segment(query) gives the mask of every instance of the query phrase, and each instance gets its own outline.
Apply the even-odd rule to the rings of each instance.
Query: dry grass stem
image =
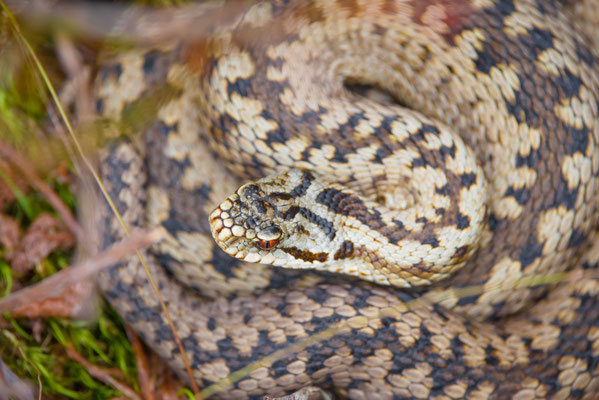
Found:
[[[133,329],[126,325],[127,334],[132,346],[135,355],[138,375],[138,381],[141,393],[144,400],[155,400],[155,397],[151,387],[148,361],[142,344],[138,336]]]
[[[62,292],[75,283],[80,282],[89,278],[100,271],[113,265],[120,260],[129,255],[133,254],[138,250],[149,246],[164,236],[164,232],[163,228],[156,228],[150,231],[132,233],[130,237],[120,242],[115,244],[105,251],[78,264],[64,269],[36,284],[22,289],[0,300],[0,314],[23,306],[32,302],[41,301],[48,298],[59,296]]]
[[[130,399],[137,400],[142,400],[142,398],[131,388],[115,379],[108,371],[90,363],[71,346],[67,346],[66,349],[67,355],[72,359],[82,365],[91,376],[113,387],[121,392]]]
[[[0,142],[0,156],[11,161],[16,167],[20,169],[32,186],[43,195],[52,206],[60,215],[65,223],[73,233],[79,241],[84,242],[84,233],[82,228],[74,216],[68,208],[55,192],[40,178],[29,162],[16,151],[10,147]]]

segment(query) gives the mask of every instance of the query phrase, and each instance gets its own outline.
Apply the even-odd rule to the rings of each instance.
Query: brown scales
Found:
[[[206,386],[251,363],[345,320],[348,326],[343,333],[300,350],[297,356],[284,358],[239,380],[218,397],[235,398],[282,395],[312,382],[335,386],[339,395],[356,398],[380,397],[485,398],[594,398],[599,387],[597,331],[591,321],[599,320],[597,304],[599,285],[593,278],[559,284],[547,297],[518,316],[505,318],[500,324],[474,322],[440,305],[423,305],[408,312],[406,303],[414,298],[401,291],[342,279],[299,273],[240,263],[226,275],[214,272],[210,262],[200,267],[207,273],[201,285],[202,294],[227,297],[211,303],[182,284],[190,278],[176,279],[179,271],[165,270],[165,261],[194,259],[187,267],[198,268],[198,260],[218,260],[207,237],[180,229],[178,223],[188,222],[181,211],[209,213],[209,206],[179,199],[170,206],[187,210],[155,207],[164,214],[150,216],[159,222],[170,221],[172,239],[146,256],[177,323],[187,351],[192,357],[196,381]],[[562,165],[577,153],[596,163],[596,129],[585,124],[575,129],[558,109],[563,103],[576,117],[577,107],[568,103],[584,92],[596,99],[596,75],[588,69],[594,60],[579,39],[563,42],[577,62],[544,61],[560,73],[554,85],[547,85],[547,72],[539,73],[536,58],[553,49],[561,38],[572,38],[571,27],[555,4],[548,2],[497,1],[486,10],[476,10],[469,2],[459,1],[381,2],[380,15],[398,13],[405,4],[420,5],[408,19],[418,25],[429,23],[433,7],[440,4],[452,41],[441,31],[444,44],[457,45],[463,33],[477,27],[484,37],[471,45],[476,58],[462,62],[464,66],[474,65],[482,81],[507,64],[515,65],[520,84],[513,96],[478,109],[479,119],[493,114],[505,117],[505,126],[495,132],[492,126],[482,129],[460,117],[495,89],[476,91],[465,81],[446,79],[463,93],[475,92],[475,98],[460,102],[453,91],[439,92],[452,103],[430,106],[449,116],[454,106],[460,113],[444,121],[471,135],[466,139],[473,147],[486,149],[487,175],[499,166],[509,170],[510,181],[498,178],[491,186],[502,189],[501,198],[489,217],[487,236],[505,238],[493,243],[493,251],[477,256],[476,265],[488,266],[486,270],[467,269],[455,281],[462,284],[484,282],[492,273],[499,255],[515,258],[496,275],[518,275],[525,264],[533,274],[554,240],[564,252],[556,261],[597,269],[599,250],[592,228],[596,221],[596,195],[585,197],[596,190],[595,173],[585,188],[569,189],[566,181],[576,176]],[[149,165],[175,165],[182,169],[176,180],[164,179],[158,193],[186,185],[179,195],[194,199],[202,193],[215,205],[238,185],[220,162],[210,159],[210,193],[205,192],[191,167],[196,159],[197,133],[203,130],[184,100],[158,116],[159,126],[168,126],[167,141],[172,146]],[[138,261],[134,258],[99,278],[107,297],[156,350],[184,375],[178,351],[173,351],[173,339]],[[120,144],[103,161],[103,174],[110,192],[130,225],[146,225],[145,161],[132,145]],[[132,93],[158,82],[143,76],[145,52],[140,52],[137,64],[126,58],[108,64],[122,69],[98,83],[99,112],[107,110]],[[518,7],[526,4],[551,17],[519,36],[511,36],[507,24]],[[300,117],[281,108],[270,113],[280,123],[278,136],[272,133],[270,147],[308,128],[282,129]],[[107,210],[106,215],[90,232],[101,230],[107,245],[121,235]],[[493,294],[496,304],[474,295],[457,303],[500,309],[512,300],[500,297],[505,291]],[[306,20],[321,21],[332,16],[307,3],[299,9]],[[425,85],[415,98],[405,97],[417,106],[440,98]],[[522,129],[519,146],[502,134],[511,129]],[[562,232],[567,212],[573,212],[576,229]],[[265,96],[273,99],[286,87],[279,84],[268,87]],[[355,245],[336,249],[340,257],[356,252]],[[421,63],[434,59],[434,54],[423,49]],[[381,36],[390,30],[379,25],[372,31]],[[193,68],[209,73],[200,58]],[[238,123],[228,114],[229,122],[219,134]],[[513,158],[503,160],[501,156],[514,147]],[[287,7],[280,1],[274,10],[282,14]],[[352,2],[337,2],[331,10],[342,16],[337,7]],[[527,22],[536,13],[526,13],[517,16]],[[460,258],[475,249],[457,249]],[[280,67],[289,59],[269,60]],[[448,71],[424,65],[440,75]],[[191,54],[198,57],[204,50],[199,46]],[[510,79],[492,75],[507,86]],[[323,115],[311,115],[309,121],[320,121]],[[446,66],[458,74],[460,65]],[[540,141],[532,130],[526,128],[540,129]],[[554,234],[545,238],[536,229]],[[193,79],[184,88],[193,91]],[[248,173],[256,172],[257,159]],[[420,82],[415,74],[407,80]],[[508,252],[515,243],[518,252]]]

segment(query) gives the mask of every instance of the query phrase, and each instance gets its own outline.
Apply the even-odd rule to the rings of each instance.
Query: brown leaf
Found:
[[[177,396],[177,392],[182,389],[186,387],[171,371],[167,371],[163,377],[162,381],[158,387],[156,393],[156,400],[179,400],[188,397],[182,396]]]
[[[145,248],[164,237],[165,233],[164,228],[160,227],[150,231],[140,232],[135,231],[127,238],[111,246],[106,250],[75,265],[68,267],[33,285],[23,288],[0,299],[0,314],[24,307],[34,302],[41,302],[46,299],[62,297],[69,288],[77,283],[92,279],[98,272],[113,265],[124,257],[131,254],[137,250]]]
[[[82,242],[86,238],[82,229],[69,209],[59,197],[39,176],[36,170],[31,164],[31,160],[37,160],[44,156],[47,156],[52,152],[46,151],[41,155],[31,153],[28,157],[23,156],[15,149],[5,144],[0,141],[0,157],[9,159],[14,166],[19,169],[30,185],[40,193],[56,211],[62,218],[62,219],[70,229]],[[45,143],[47,147],[51,143]]]
[[[26,192],[28,188],[27,184],[22,177],[18,176],[9,166],[4,160],[0,160],[0,169],[14,184],[17,188],[23,192]],[[4,209],[6,205],[14,201],[16,197],[14,192],[4,179],[0,178],[0,210]]]
[[[138,359],[137,367],[146,368],[144,373],[148,375],[149,382],[146,383],[153,392],[153,397],[148,398],[144,393],[144,400],[148,400],[152,398],[155,400],[179,400],[187,397],[183,396],[177,396],[177,392],[187,386],[178,378],[174,374],[161,357],[151,350],[144,346],[145,353],[147,357],[147,362],[141,367]],[[139,358],[138,350],[136,350],[136,354]]]
[[[63,160],[58,163],[52,174],[58,182],[65,184],[73,185],[76,180],[75,175],[69,170],[68,163]]]
[[[140,339],[134,330],[127,325],[126,326],[126,330],[134,352],[137,366],[139,387],[141,393],[144,400],[155,400],[154,393],[151,386],[150,379],[149,367],[145,349]]]
[[[19,224],[15,219],[11,217],[6,215],[0,214],[0,246],[6,250],[5,257],[10,259],[13,253],[18,245],[21,232]]]
[[[13,192],[3,180],[0,180],[0,210],[3,209],[8,204],[15,200],[15,196]]]
[[[138,381],[141,395],[144,400],[179,400],[184,397],[177,396],[177,392],[186,387],[182,381],[177,378],[166,364],[162,358],[142,344],[141,340],[132,328],[126,326],[127,333],[134,351],[138,373]]]
[[[91,281],[82,281],[68,287],[59,297],[50,297],[15,308],[11,313],[11,317],[24,317],[28,318],[49,317],[59,317],[70,318],[89,314],[89,311],[95,308],[95,302],[96,296],[94,290],[94,283]]]
[[[10,260],[13,271],[16,276],[21,276],[27,273],[37,263],[54,251],[58,249],[64,250],[68,249],[74,245],[74,236],[59,219],[49,214],[40,214],[28,229],[20,243],[17,250],[14,255]]]

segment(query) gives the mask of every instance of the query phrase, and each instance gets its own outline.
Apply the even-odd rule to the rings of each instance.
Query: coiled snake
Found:
[[[599,389],[599,281],[589,278],[557,284],[549,291],[517,284],[521,278],[573,269],[596,269],[599,256],[596,231],[599,215],[599,129],[597,125],[599,90],[597,59],[559,2],[527,0],[387,0],[383,1],[317,0],[308,2],[275,1],[256,4],[229,24],[217,27],[209,37],[122,53],[103,62],[96,84],[98,113],[139,134],[113,142],[101,161],[104,183],[128,225],[165,227],[170,235],[144,254],[174,320],[198,384],[207,386],[254,362],[345,321],[344,329],[250,372],[217,394],[220,399],[283,395],[311,383],[332,388],[343,398],[593,398]],[[185,377],[183,362],[139,259],[133,258],[99,277],[105,296],[155,350]],[[124,234],[112,214],[104,208],[94,226],[104,247]],[[433,284],[434,291],[449,289],[443,303],[407,306]],[[320,268],[366,278],[362,280],[328,272],[297,271],[243,262],[239,259],[298,268]],[[363,85],[375,86],[389,95],[362,95]],[[463,296],[461,289],[480,284],[483,292]],[[216,246],[210,235],[209,215],[215,237],[225,251]],[[245,181],[268,177],[240,188]]]

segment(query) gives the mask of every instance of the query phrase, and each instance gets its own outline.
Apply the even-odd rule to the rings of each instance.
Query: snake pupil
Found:
[[[258,243],[258,247],[263,250],[269,250],[273,247],[278,243],[278,240],[274,239],[272,240],[260,240]]]

